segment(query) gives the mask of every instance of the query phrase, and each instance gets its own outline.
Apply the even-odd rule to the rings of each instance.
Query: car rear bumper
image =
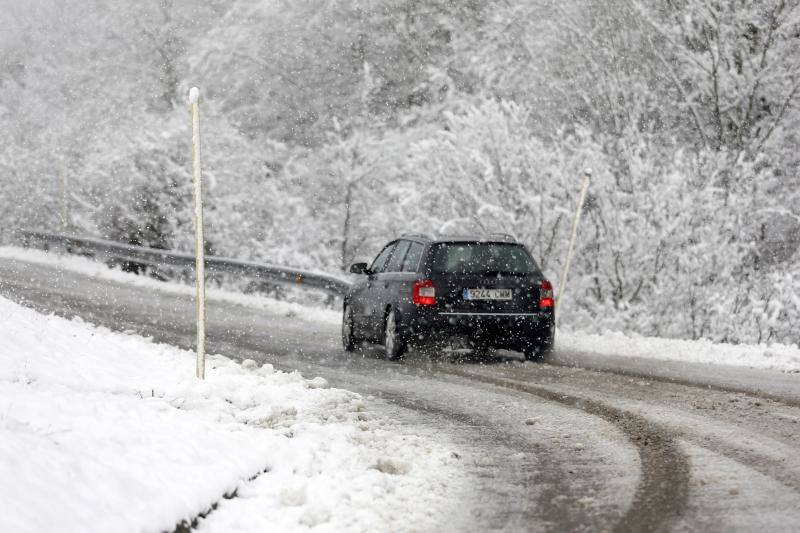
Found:
[[[445,340],[455,337],[463,337],[471,343],[511,349],[521,349],[531,344],[547,344],[553,341],[553,312],[508,313],[450,312],[426,309],[413,309],[402,322],[402,333],[407,341],[413,344],[423,344]]]

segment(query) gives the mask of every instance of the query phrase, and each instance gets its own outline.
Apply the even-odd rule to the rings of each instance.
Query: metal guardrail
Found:
[[[87,255],[100,259],[112,259],[158,267],[195,268],[195,255],[178,252],[130,245],[89,237],[82,237],[38,231],[23,230],[18,233],[23,245],[28,247],[37,246],[45,248],[52,246],[62,246],[69,252]],[[323,291],[336,296],[343,296],[350,286],[350,282],[332,275],[288,267],[212,256],[205,256],[206,269],[210,273],[238,274],[260,280],[268,280]]]

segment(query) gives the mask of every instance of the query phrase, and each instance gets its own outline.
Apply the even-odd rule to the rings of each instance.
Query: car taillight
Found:
[[[435,294],[435,286],[431,280],[414,281],[412,295],[412,300],[414,304],[422,306],[430,306],[435,305],[436,301]]]
[[[554,296],[552,284],[547,280],[543,280],[540,285],[539,298],[539,308],[552,308],[554,305]]]

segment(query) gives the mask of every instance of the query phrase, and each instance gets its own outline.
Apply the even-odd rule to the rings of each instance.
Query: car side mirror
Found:
[[[354,274],[369,274],[369,270],[367,264],[368,263],[353,263],[350,268],[350,272]]]

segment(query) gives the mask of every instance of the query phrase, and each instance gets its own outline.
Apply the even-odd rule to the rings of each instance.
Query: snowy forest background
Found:
[[[562,323],[586,331],[621,330],[649,335],[742,342],[800,342],[800,89],[800,8],[797,0],[526,0],[215,0],[199,2],[188,0],[0,0],[0,243],[12,243],[19,228],[61,230],[161,248],[192,249],[188,87],[201,86],[209,249],[217,255],[337,271],[356,259],[372,256],[385,241],[406,230],[456,233],[478,229],[513,233],[528,245],[548,276],[557,279],[583,167],[595,171],[581,226]]]

